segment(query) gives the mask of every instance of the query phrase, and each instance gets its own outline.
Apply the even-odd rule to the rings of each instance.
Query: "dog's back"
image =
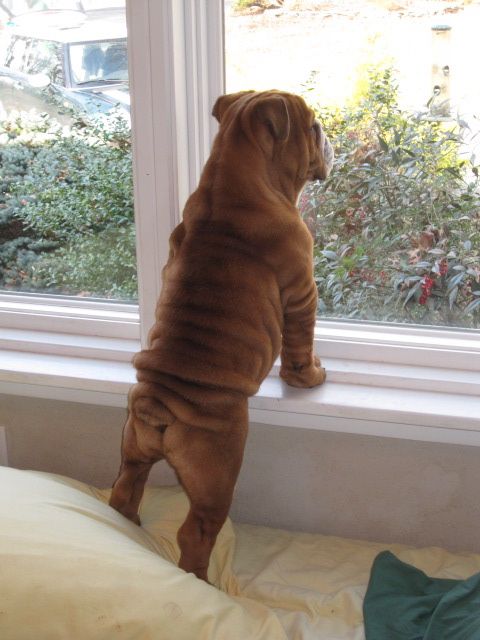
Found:
[[[280,376],[291,385],[305,387],[322,384],[326,374],[312,349],[317,296],[313,275],[312,240],[295,206],[300,190],[307,180],[326,179],[332,163],[332,149],[312,111],[299,96],[274,91],[261,93],[247,92],[220,97],[212,112],[221,125],[199,185],[186,204],[183,220],[170,237],[170,256],[163,272],[163,286],[147,348],[134,357],[138,380],[129,394],[129,414],[123,433],[121,468],[109,503],[138,524],[138,509],[150,467],[163,456],[175,470],[190,500],[190,511],[178,534],[181,567],[206,580],[210,554],[217,535],[227,515],[242,460],[248,428],[248,397],[255,393],[281,350]]]
[[[249,396],[254,394],[271,367],[280,350],[282,322],[281,300],[275,273],[256,250],[237,235],[228,223],[204,221],[188,230],[163,274],[163,287],[156,311],[156,322],[149,335],[149,348],[136,356],[133,362],[138,370],[151,369],[189,382],[232,391]]]

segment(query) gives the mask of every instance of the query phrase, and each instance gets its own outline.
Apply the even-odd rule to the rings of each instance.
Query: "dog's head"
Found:
[[[238,140],[238,136],[242,136],[265,157],[268,163],[272,163],[294,183],[296,190],[300,190],[307,180],[324,180],[329,175],[333,161],[333,149],[314,113],[300,96],[280,91],[270,91],[260,92],[246,91],[219,97],[212,112],[220,124],[220,134],[231,131],[233,140]]]

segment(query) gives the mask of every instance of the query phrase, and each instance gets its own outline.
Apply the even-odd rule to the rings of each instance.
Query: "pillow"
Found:
[[[140,509],[140,514],[143,531],[150,536],[159,547],[161,555],[177,566],[180,558],[180,550],[176,538],[178,530],[185,519],[189,508],[188,500],[180,486],[146,488]],[[239,595],[239,589],[232,570],[233,555],[235,548],[235,535],[231,520],[228,518],[219,534],[211,557],[208,574],[209,580],[212,584],[231,595]],[[111,490],[100,490],[93,487],[86,487],[90,493],[107,504]]]
[[[212,639],[245,640],[286,640],[285,633],[273,612],[252,600],[229,595],[181,570],[173,563],[179,556],[175,536],[189,506],[181,490],[174,488],[146,493],[140,514],[145,526],[140,529],[106,504],[108,492],[94,489],[76,481],[48,474],[0,467],[0,637],[4,640],[94,640],[101,639],[208,640]],[[229,521],[222,531],[212,557],[211,580],[237,594],[231,567],[234,539],[232,527]]]

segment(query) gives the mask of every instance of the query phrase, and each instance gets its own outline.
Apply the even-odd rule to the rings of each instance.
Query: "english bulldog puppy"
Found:
[[[131,388],[121,450],[121,466],[111,494],[110,505],[139,525],[138,509],[151,465],[164,457],[173,468],[190,501],[190,510],[178,533],[181,568],[206,581],[210,555],[217,536],[229,512],[233,491],[241,466],[248,427],[248,398],[256,393],[280,353],[281,360],[280,376],[291,386],[312,387],[324,383],[325,372],[313,351],[313,337],[317,305],[317,291],[313,276],[312,238],[295,204],[306,181],[326,179],[331,169],[334,152],[314,113],[299,96],[279,91],[254,92],[248,91],[219,97],[212,111],[220,127],[196,191],[188,199],[181,222],[170,236],[170,255],[162,273],[163,285],[147,347],[134,357],[138,382]]]

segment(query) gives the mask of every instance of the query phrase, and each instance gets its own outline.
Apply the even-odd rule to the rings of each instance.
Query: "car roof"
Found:
[[[104,9],[84,12],[76,11],[36,11],[23,14],[12,18],[8,25],[8,30],[11,34],[43,40],[49,40],[64,43],[71,43],[90,42],[126,38],[125,9]]]

